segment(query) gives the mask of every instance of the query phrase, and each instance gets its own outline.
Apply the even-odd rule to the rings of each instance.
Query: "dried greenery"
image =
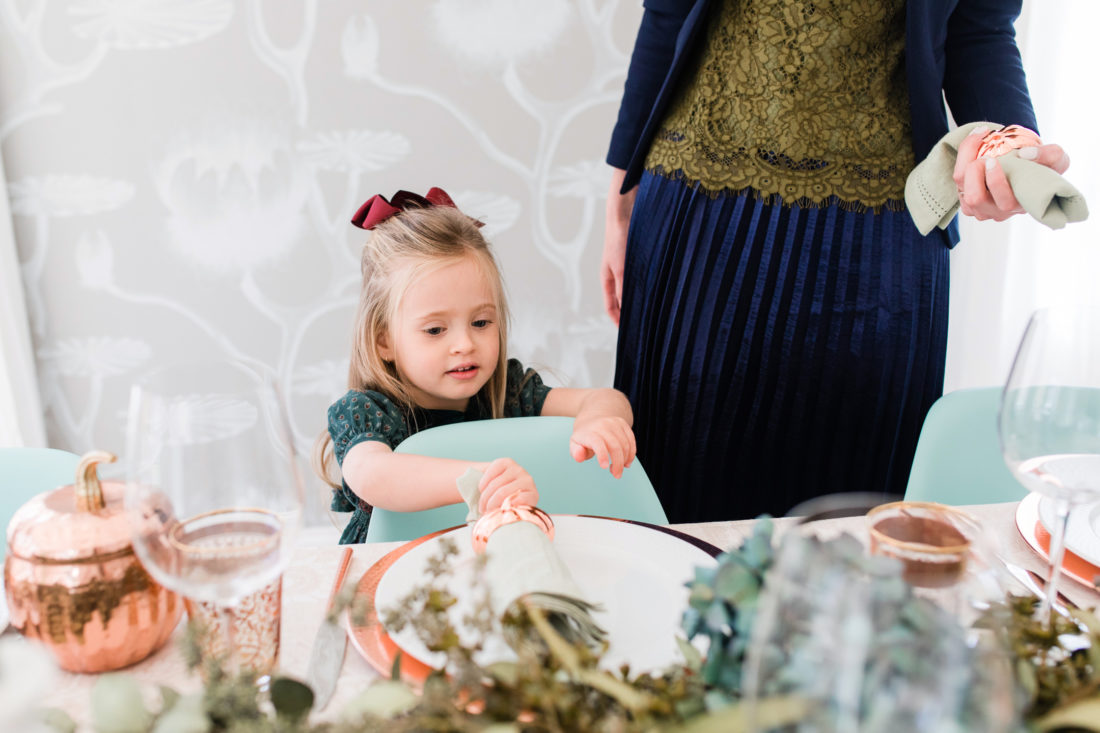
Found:
[[[1100,731],[1100,621],[1093,611],[1076,608],[1066,609],[1068,615],[1052,614],[1050,624],[1037,619],[1039,600],[1033,596],[1008,596],[1004,603],[993,605],[975,625],[994,630],[1002,640],[1014,663],[1024,714],[1040,731],[1064,727]]]
[[[431,650],[446,654],[445,670],[432,672],[418,692],[398,677],[399,659],[392,679],[375,682],[344,707],[335,721],[310,721],[313,694],[303,683],[283,677],[272,682],[269,693],[261,693],[250,675],[230,676],[218,660],[203,659],[192,636],[186,637],[184,654],[194,668],[202,664],[206,682],[202,692],[183,696],[163,687],[159,710],[147,711],[138,685],[128,675],[102,675],[95,685],[92,702],[93,727],[101,733],[343,733],[425,731],[497,733],[588,731],[711,733],[748,730],[745,704],[740,701],[750,643],[761,609],[762,591],[778,560],[771,522],[764,517],[741,547],[721,555],[716,566],[696,569],[682,625],[686,637],[679,640],[685,662],[660,672],[635,674],[627,667],[612,672],[599,667],[602,650],[567,643],[537,609],[521,605],[499,620],[491,613],[487,591],[474,605],[459,634],[447,611],[457,603],[438,580],[447,573],[457,548],[447,543],[431,562],[430,577],[384,619],[388,630],[410,626]],[[1067,726],[1100,731],[1100,621],[1088,611],[1074,611],[1075,621],[1062,619],[1052,633],[1034,620],[1035,599],[1011,597],[989,609],[981,622],[1010,648],[1029,727],[1045,731]],[[937,673],[928,638],[947,633],[964,646],[965,629],[945,623],[948,616],[913,596],[894,565],[866,555],[851,537],[825,541],[799,538],[815,562],[861,576],[871,589],[873,613],[849,626],[870,640],[861,694],[870,715],[868,730],[894,714],[900,682],[908,676]],[[814,635],[806,632],[770,642],[763,656],[779,663],[787,679],[834,673],[815,656]],[[755,723],[764,729],[780,729],[823,710],[814,700],[765,688]],[[517,645],[517,660],[481,666],[475,661],[483,639],[504,629],[540,642]],[[71,721],[54,709],[43,716],[55,730],[71,730]],[[338,604],[361,620],[367,611],[350,596],[342,596]],[[965,705],[951,730],[973,729]],[[698,637],[707,641],[705,658],[690,642]],[[779,612],[767,606],[762,617],[775,622]]]

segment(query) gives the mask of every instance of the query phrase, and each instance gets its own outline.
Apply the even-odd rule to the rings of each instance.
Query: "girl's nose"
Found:
[[[453,332],[455,336],[451,343],[451,351],[454,353],[464,353],[472,349],[474,342],[468,329],[459,329]]]

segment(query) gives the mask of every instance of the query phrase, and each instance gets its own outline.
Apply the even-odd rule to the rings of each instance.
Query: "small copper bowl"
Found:
[[[884,504],[874,508],[868,512],[871,553],[898,559],[903,563],[903,578],[914,587],[939,588],[955,585],[965,573],[971,546],[967,530],[977,526],[976,521],[966,513],[952,507],[935,503],[902,501]]]

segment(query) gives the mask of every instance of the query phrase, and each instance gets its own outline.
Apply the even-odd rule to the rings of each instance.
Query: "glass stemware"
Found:
[[[1035,311],[1027,325],[1001,399],[998,428],[1005,463],[1026,489],[1052,498],[1056,520],[1050,529],[1049,568],[1046,591],[1039,613],[1044,622],[1050,618],[1051,601],[1056,595],[1065,546],[1065,534],[1070,512],[1076,506],[1100,498],[1100,310],[1093,308],[1056,307]]]
[[[242,652],[255,639],[233,638],[234,629],[253,629],[274,624],[274,649],[264,657],[266,667],[252,670],[262,677],[271,671],[277,653],[279,580],[290,558],[303,509],[303,481],[291,439],[282,398],[269,371],[232,360],[170,367],[151,373],[132,388],[127,429],[127,510],[136,554],[155,580],[186,597],[191,615],[213,620],[219,637],[208,646],[228,654],[224,662],[250,667],[255,657]],[[224,608],[227,619],[217,616]]]

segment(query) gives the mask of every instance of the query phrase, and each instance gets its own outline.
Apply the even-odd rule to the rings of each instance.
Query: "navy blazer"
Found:
[[[949,129],[944,97],[957,124],[983,120],[1005,124],[1017,124],[1038,130],[1013,26],[1023,0],[906,0],[906,64],[914,157],[919,162]],[[645,9],[632,55],[619,112],[606,162],[627,171],[622,192],[632,189],[639,180],[650,145],[698,44],[704,42],[707,13],[716,0],[643,0]],[[957,222],[953,222],[945,233],[949,245],[958,241]]]

